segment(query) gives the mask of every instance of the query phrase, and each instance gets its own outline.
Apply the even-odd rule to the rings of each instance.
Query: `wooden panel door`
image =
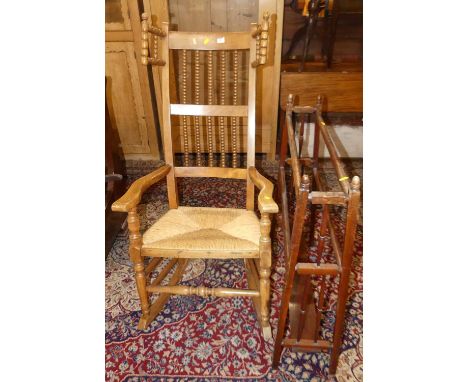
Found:
[[[149,80],[149,74],[147,69],[140,64],[140,37],[141,33],[140,18],[140,11],[137,0],[106,0],[106,58],[105,71],[106,77],[110,83],[112,108],[114,112],[116,126],[125,159],[160,159],[156,125],[155,110],[153,106],[152,92],[150,88],[153,82]]]

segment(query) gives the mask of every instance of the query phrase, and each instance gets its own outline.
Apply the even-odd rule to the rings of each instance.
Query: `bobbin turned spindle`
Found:
[[[151,26],[148,17],[148,13],[143,13],[141,17],[142,18],[141,25],[142,34],[141,49],[141,60],[143,65],[154,65],[161,66],[165,65],[165,61],[158,58],[158,37],[166,37],[166,33],[159,28]],[[149,34],[153,34],[153,57],[150,57],[149,40]]]
[[[257,26],[257,30],[252,34],[256,39],[256,60],[252,64],[253,67],[256,67],[260,65],[265,65],[267,58],[268,43],[269,27],[269,12],[264,12],[263,16],[263,20],[261,24]]]

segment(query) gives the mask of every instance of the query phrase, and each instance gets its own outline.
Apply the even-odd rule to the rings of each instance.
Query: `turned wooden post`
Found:
[[[225,105],[226,99],[226,80],[227,76],[226,65],[226,51],[221,51],[219,59],[220,59],[220,105]],[[225,135],[226,117],[222,115],[219,119],[219,137],[220,141],[221,161],[221,167],[226,167],[226,152]]]
[[[214,94],[213,88],[214,90],[213,69],[213,51],[208,51],[208,63],[207,61],[208,67],[208,104],[213,106],[214,100]],[[214,140],[215,142],[213,130],[214,126],[214,121],[213,117],[209,116],[208,119],[208,152],[209,150],[208,159],[208,166],[213,168],[214,164]]]
[[[194,53],[194,86],[195,98],[194,103],[199,106],[200,102],[200,50],[195,50]],[[195,128],[195,137],[196,159],[196,166],[200,167],[202,166],[201,141],[201,116],[194,116]]]
[[[137,288],[140,299],[142,314],[142,319],[149,316],[150,308],[146,286],[146,279],[144,263],[140,251],[141,253],[142,240],[140,232],[140,224],[136,206],[128,212],[128,223],[130,243],[130,248],[129,250],[131,259],[134,264]],[[140,327],[140,323],[138,329],[145,329]]]
[[[295,192],[297,197],[300,188],[301,176],[301,166],[295,140],[295,131],[293,119],[293,106],[294,98],[292,94],[288,94],[288,99],[286,115],[286,127],[288,136],[289,146],[291,157],[292,180],[293,182]]]
[[[143,65],[148,65],[149,63],[149,44],[148,23],[148,15],[145,13],[142,14],[141,28],[142,32],[141,40],[141,61]]]
[[[347,212],[344,245],[342,259],[342,270],[339,285],[335,325],[333,339],[333,346],[331,352],[329,374],[335,374],[338,362],[342,340],[344,325],[346,303],[348,295],[349,277],[351,269],[355,238],[358,212],[360,200],[360,177],[354,176],[351,183],[350,198]]]
[[[166,61],[162,60],[158,58],[158,37],[165,37],[166,33],[159,28],[151,26],[149,18],[147,13],[143,13],[141,17],[142,18],[141,25],[141,61],[143,65],[153,65],[164,66]],[[153,57],[150,57],[149,40],[149,34],[153,34]]]
[[[261,233],[259,246],[260,256],[260,267],[259,271],[260,281],[260,303],[262,327],[269,327],[269,308],[268,304],[270,297],[270,285],[271,263],[271,241],[270,237],[271,223],[268,213],[261,213],[260,226],[260,231]]]
[[[283,346],[283,339],[285,331],[285,327],[288,314],[288,308],[291,297],[296,265],[302,240],[304,221],[308,199],[310,184],[310,180],[308,175],[303,175],[301,181],[296,203],[292,233],[290,251],[290,253],[286,253],[286,256],[289,260],[289,265],[287,262],[287,269],[285,277],[285,286],[283,292],[280,309],[280,315],[278,325],[278,329],[276,337],[273,358],[273,368],[277,367],[279,363]]]
[[[188,78],[187,69],[187,50],[183,49],[182,52],[182,73],[181,94],[181,98],[182,104],[187,104],[187,76]],[[184,166],[188,167],[190,165],[189,154],[189,147],[188,128],[187,119],[188,117],[184,115],[182,118],[183,133],[184,159]]]
[[[269,12],[264,12],[263,16],[263,20],[261,24],[257,26],[257,28],[252,35],[252,36],[256,38],[256,60],[252,64],[253,67],[257,67],[266,63],[267,59],[268,42],[269,32]]]
[[[238,117],[231,117],[231,132],[232,142],[231,140],[232,146],[232,167],[237,169],[238,165]],[[233,56],[233,102],[232,100],[233,105],[238,105],[238,92],[239,66],[238,51],[234,49]]]

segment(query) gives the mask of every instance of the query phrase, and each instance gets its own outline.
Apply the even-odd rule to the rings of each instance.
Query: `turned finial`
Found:
[[[141,18],[141,61],[143,65],[157,65],[161,66],[165,65],[165,61],[158,58],[158,37],[165,37],[166,33],[159,28],[152,26],[147,13],[142,13]],[[154,42],[153,51],[153,57],[150,57],[150,51],[149,46],[150,34],[154,35],[153,36],[153,44]]]
[[[303,175],[301,179],[301,183],[300,188],[302,191],[309,191],[310,183],[310,179],[308,175]]]
[[[323,103],[323,99],[324,99],[323,95],[319,94],[321,95],[318,95],[317,100],[317,108],[319,108],[321,110]]]
[[[267,59],[268,39],[269,23],[269,19],[270,15],[268,11],[263,12],[263,19],[261,23],[257,23],[257,26],[255,30],[252,35],[252,37],[256,38],[256,60],[252,64],[253,67],[257,67],[266,63]]]
[[[351,189],[354,191],[359,191],[360,187],[360,178],[357,176],[353,176],[351,183]]]
[[[264,31],[265,29],[268,30],[268,20],[270,15],[268,11],[266,11],[263,13],[263,17],[262,28]]]

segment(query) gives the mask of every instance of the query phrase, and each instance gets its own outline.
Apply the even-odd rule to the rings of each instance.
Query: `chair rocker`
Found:
[[[127,191],[112,207],[114,211],[127,212],[130,242],[129,251],[134,267],[142,314],[137,329],[146,329],[159,313],[171,294],[228,297],[246,296],[252,298],[264,339],[271,338],[271,328],[269,323],[270,275],[271,261],[270,214],[278,212],[278,207],[272,198],[273,184],[255,169],[255,126],[256,68],[265,63],[268,38],[268,14],[260,25],[253,24],[251,32],[209,33],[197,33],[169,31],[168,23],[163,23],[161,29],[150,25],[147,15],[142,14],[142,64],[160,66],[164,153],[166,164],[134,182]],[[246,209],[179,206],[177,184],[178,177],[207,177],[241,179],[246,180]],[[236,259],[243,258],[246,266],[249,289],[195,287],[178,285],[189,259]],[[167,182],[169,210],[141,236],[137,209],[143,193],[152,185],[165,178]],[[177,120],[181,121],[183,144],[183,167],[175,164],[173,135],[179,129],[172,127]],[[239,168],[238,157],[241,138],[241,118],[247,118],[246,150],[247,154],[247,168]],[[240,97],[240,87],[246,83],[239,80],[239,62],[248,54],[248,97]],[[169,75],[181,67],[178,103],[171,103]],[[254,186],[259,188],[258,203],[261,219],[254,213]],[[154,278],[153,272],[165,257],[172,259]],[[195,151],[195,166],[190,166],[189,140]],[[160,285],[174,266],[178,266],[167,285]],[[200,72],[208,87],[200,89]],[[232,153],[232,167],[227,167],[228,153]],[[227,62],[233,75],[228,78]],[[242,98],[247,98],[247,104],[239,104]],[[152,258],[145,267],[144,258]],[[154,42],[149,50],[149,37]],[[178,54],[180,58],[177,62],[172,58]],[[188,83],[189,74],[195,80]],[[206,70],[200,71],[201,61]],[[193,71],[188,74],[187,67],[192,67]],[[206,142],[201,150],[203,136]],[[204,153],[208,154],[206,167]],[[220,70],[213,70],[216,63]],[[158,49],[162,55],[158,59]],[[187,92],[188,84],[192,91]],[[214,159],[219,156],[219,163]]]

